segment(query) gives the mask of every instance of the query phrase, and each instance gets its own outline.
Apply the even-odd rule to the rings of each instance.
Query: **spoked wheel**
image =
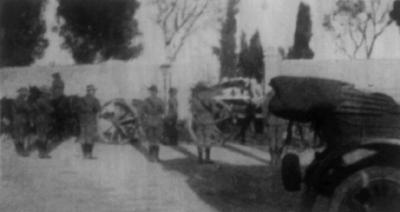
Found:
[[[102,133],[109,139],[110,143],[119,143],[121,144],[126,143],[130,140],[137,140],[138,130],[138,115],[135,109],[127,103],[122,99],[115,99],[106,103],[102,108],[101,117],[106,120],[110,122],[112,126]]]
[[[234,139],[238,131],[238,130],[235,125],[232,112],[226,105],[222,104],[218,104],[219,108],[219,109],[215,115],[215,120],[218,131],[218,136],[217,140],[218,140],[220,144],[224,145],[227,141]]]
[[[400,211],[400,171],[399,169],[384,167],[371,167],[359,171],[345,180],[335,191],[334,195],[331,202],[330,212],[396,212]]]

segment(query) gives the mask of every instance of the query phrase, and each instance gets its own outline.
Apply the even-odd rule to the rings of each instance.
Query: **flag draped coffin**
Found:
[[[272,79],[270,83],[275,93],[269,103],[269,110],[276,115],[286,119],[303,122],[313,122],[320,137],[328,143],[336,145],[353,143],[358,144],[366,138],[400,138],[400,107],[391,97],[381,93],[373,93],[362,91],[357,89],[351,84],[340,81],[326,79],[307,77],[295,77],[281,76]]]

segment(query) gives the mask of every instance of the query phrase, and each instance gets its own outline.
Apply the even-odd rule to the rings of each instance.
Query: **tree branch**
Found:
[[[338,24],[339,28],[344,29],[341,31],[332,26],[332,31],[337,33],[336,40],[337,48],[348,56],[350,51],[355,58],[361,48],[364,48],[366,57],[368,60],[371,56],[377,40],[385,31],[392,22],[392,20],[388,19],[391,8],[389,7],[390,2],[379,0],[364,0],[367,4],[363,11],[359,11],[358,7],[351,8],[352,5],[343,8],[339,6],[331,12],[332,20]],[[346,46],[346,42],[350,42],[354,45],[352,47]],[[340,17],[337,19],[334,17]]]
[[[191,10],[194,11],[188,14],[192,18],[188,18],[185,22],[185,25],[182,25],[179,29],[184,29],[181,36],[179,40],[176,48],[172,50],[172,52],[169,58],[172,61],[174,61],[184,44],[186,39],[190,35],[193,28],[196,23],[204,13],[209,4],[210,0],[206,0],[204,4],[199,8],[198,5],[195,6],[196,10]],[[186,26],[186,27],[183,26],[187,25]]]

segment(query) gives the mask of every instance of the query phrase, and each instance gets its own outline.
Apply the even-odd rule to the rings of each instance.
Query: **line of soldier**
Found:
[[[146,137],[149,143],[149,151],[150,161],[159,161],[159,146],[163,138],[168,138],[170,144],[177,144],[178,135],[177,126],[178,112],[177,90],[174,88],[169,89],[168,111],[165,111],[165,106],[161,98],[157,96],[158,94],[158,88],[154,85],[149,88],[150,96],[145,99],[142,114],[143,125]],[[213,112],[217,106],[208,93],[213,91],[204,85],[200,84],[192,90],[191,107],[192,119],[188,122],[189,126],[187,126],[192,137],[196,143],[198,151],[198,162],[202,164],[212,162],[210,158],[211,147],[215,144],[219,131],[217,127],[218,120],[215,120]],[[163,132],[165,133],[163,137]]]
[[[220,142],[221,133],[218,124],[230,118],[230,114],[223,114],[224,108],[230,111],[229,107],[224,103],[213,98],[219,91],[200,82],[192,90],[190,105],[191,119],[187,121],[187,128],[192,138],[197,146],[198,158],[198,162],[201,164],[213,163],[211,159],[211,149],[215,144]],[[150,96],[146,98],[142,113],[143,126],[149,145],[149,153],[151,161],[159,161],[159,145],[163,138],[168,138],[170,143],[176,144],[178,135],[176,123],[177,123],[177,109],[178,105],[176,97],[177,90],[173,88],[169,90],[168,111],[165,111],[165,106],[161,98],[157,97],[158,91],[157,87],[154,85],[149,88]],[[267,122],[261,123],[259,127],[268,126],[268,139],[270,143],[271,164],[276,165],[279,163],[279,159],[283,150],[284,146],[288,144],[292,137],[291,132],[294,124],[270,114],[267,108],[268,99],[272,97],[274,93],[269,93],[262,105],[262,115]],[[247,128],[249,123],[245,123],[244,130]],[[242,130],[239,135],[244,137]]]
[[[22,88],[18,89],[18,96],[15,102],[14,119],[14,133],[16,151],[23,156],[28,156],[29,152],[28,129],[33,126],[36,130],[37,140],[36,145],[39,151],[39,158],[49,158],[50,132],[51,127],[58,126],[58,120],[52,120],[50,114],[55,111],[49,100],[60,98],[64,95],[64,83],[58,73],[54,73],[51,90],[45,86],[40,88],[41,93],[38,99],[33,102],[29,102],[28,98],[29,92],[27,88]],[[177,126],[178,112],[177,90],[174,88],[169,89],[168,111],[165,110],[166,106],[162,99],[158,96],[158,88],[154,85],[149,88],[150,96],[145,99],[141,118],[146,137],[149,143],[149,154],[151,161],[159,161],[160,143],[167,137],[169,144],[177,144],[178,134]],[[192,89],[192,96],[190,106],[192,118],[188,123],[189,132],[197,145],[199,163],[211,163],[210,155],[212,146],[217,142],[220,132],[217,126],[219,122],[225,119],[225,117],[216,120],[214,111],[218,111],[219,104],[212,98],[214,90],[200,83]],[[84,158],[89,159],[94,159],[93,150],[95,142],[98,138],[97,121],[101,108],[100,102],[95,96],[96,88],[92,85],[88,85],[86,89],[86,95],[80,98],[79,105],[79,118],[81,147]],[[277,144],[278,152],[282,144]],[[279,123],[278,126],[283,126],[288,125]],[[272,138],[272,140],[283,140],[278,138]],[[270,134],[283,134],[281,133],[267,133]],[[272,123],[270,128],[274,128]],[[284,132],[284,128],[280,127]]]
[[[60,120],[54,118],[51,114],[55,112],[55,109],[51,103],[52,100],[64,97],[64,83],[59,73],[53,73],[53,80],[51,88],[44,86],[40,87],[38,97],[34,97],[26,87],[19,88],[17,91],[18,95],[13,106],[12,114],[13,118],[12,125],[12,135],[14,139],[16,152],[23,157],[29,156],[30,151],[35,144],[39,153],[39,158],[50,158],[50,150],[51,142],[55,137],[50,132],[60,130]],[[93,159],[93,149],[94,143],[97,138],[97,116],[101,109],[100,102],[95,96],[96,88],[92,85],[88,85],[86,95],[81,97],[78,105],[79,111],[79,118],[81,145],[84,158]],[[31,134],[35,134],[36,139],[32,141]],[[59,137],[57,139],[63,139]]]

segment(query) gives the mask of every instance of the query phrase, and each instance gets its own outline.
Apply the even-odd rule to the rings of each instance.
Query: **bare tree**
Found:
[[[217,22],[217,20],[212,21],[213,18],[218,18],[215,12],[219,10],[214,4],[221,1],[207,0],[152,0],[151,2],[156,8],[156,23],[161,29],[164,40],[164,46],[166,54],[166,63],[160,66],[163,73],[164,100],[168,102],[168,96],[167,92],[172,83],[172,74],[170,67],[176,60],[182,48],[190,36],[199,29],[202,28],[211,22]]]
[[[387,0],[337,0],[335,9],[331,13],[326,15],[323,24],[326,29],[334,34],[336,47],[349,58],[363,58],[370,59],[377,41],[387,28],[393,21],[389,16],[392,2]]]
[[[157,8],[157,14],[156,21],[162,30],[167,57],[167,61],[170,63],[174,62],[188,37],[201,25],[202,19],[207,12],[209,11],[212,0],[153,0],[153,1]]]

